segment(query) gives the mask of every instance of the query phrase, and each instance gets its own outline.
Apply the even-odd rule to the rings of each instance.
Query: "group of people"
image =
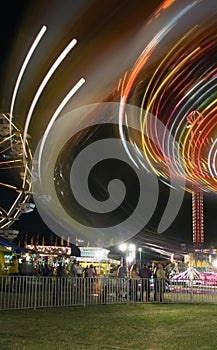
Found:
[[[94,267],[93,264],[90,264],[90,266],[87,265],[84,269],[83,271],[83,269],[78,260],[77,262],[75,258],[70,268],[70,273],[71,277],[87,277],[92,278],[96,276],[96,272]]]
[[[148,302],[150,301],[151,279],[153,276],[154,290],[154,301],[160,302],[164,302],[164,295],[166,282],[168,281],[167,275],[162,263],[158,263],[153,270],[145,262],[141,267],[134,263],[129,270],[127,263],[123,263],[117,270],[118,285],[117,290],[118,294],[121,295],[121,291],[126,290],[124,283],[129,281],[129,297],[135,301],[139,300]],[[69,275],[72,277],[82,277],[93,278],[97,276],[95,268],[92,263],[84,268],[81,266],[80,262],[75,259],[66,271],[66,265],[59,262],[55,272],[56,277],[65,277]],[[19,264],[17,257],[13,256],[10,263],[9,270],[9,274],[14,276],[17,275],[30,275],[27,272],[27,264],[24,258],[21,264]],[[40,276],[52,276],[54,273],[46,261],[40,270]]]
[[[8,274],[11,276],[33,276],[34,274],[35,273],[33,264],[27,262],[25,258],[24,257],[20,263],[17,257],[18,256],[13,255],[10,261],[8,268]]]
[[[65,277],[69,275],[72,277],[96,277],[96,271],[92,263],[89,267],[88,264],[84,270],[79,261],[75,259],[71,265],[67,265],[60,261],[58,262],[57,266],[50,266],[46,260],[41,264],[37,265],[37,268],[34,267],[32,263],[28,263],[24,257],[20,263],[18,259],[14,254],[11,259],[8,268],[8,274],[12,276],[32,276],[34,275],[48,277],[46,276],[50,276]]]
[[[75,259],[74,259],[72,264],[71,265],[67,267],[66,267],[60,260],[57,267],[56,268],[55,275],[58,277],[64,277],[68,276],[75,277],[94,277],[96,276],[96,272],[94,267],[91,263],[89,267],[87,264],[86,268],[83,269],[82,264],[81,266],[80,262]],[[41,275],[44,276],[49,276],[53,275],[53,270],[49,267],[47,262],[45,262],[45,263],[41,269]]]
[[[145,301],[148,302],[150,301],[151,282],[151,278],[153,277],[154,287],[154,301],[160,302],[164,302],[164,295],[166,283],[168,280],[167,275],[162,263],[158,263],[153,270],[149,267],[147,263],[144,263],[140,268],[137,264],[133,264],[129,270],[125,262],[118,269],[117,277],[120,279],[128,279],[130,284],[129,285],[129,294],[131,299],[137,300],[144,301],[144,295],[145,297]],[[139,283],[140,285],[140,293],[138,293],[139,289]],[[121,282],[120,281],[119,286]]]

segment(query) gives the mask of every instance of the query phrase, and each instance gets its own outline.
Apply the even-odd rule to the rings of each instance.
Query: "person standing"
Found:
[[[133,264],[131,267],[130,272],[130,299],[136,301],[138,300],[138,281],[140,280],[138,268],[137,264]]]
[[[41,276],[50,276],[51,275],[51,271],[49,267],[47,262],[46,261],[44,265],[41,269]]]
[[[144,264],[139,270],[139,275],[141,279],[141,301],[144,301],[144,291],[146,294],[146,302],[149,302],[150,300],[150,279],[152,275],[152,273],[150,269],[146,263],[144,263]]]
[[[54,293],[55,299],[55,301],[57,305],[61,305],[62,303],[62,299],[64,295],[64,290],[67,282],[65,276],[66,278],[66,271],[65,266],[61,263],[63,262],[59,262],[56,271],[56,288],[54,289],[55,295]]]
[[[13,256],[11,259],[9,267],[9,276],[11,276],[10,281],[10,287],[12,291],[16,291],[17,289],[19,280],[17,276],[18,276],[19,272],[19,264],[18,260],[16,256]]]
[[[89,268],[87,264],[86,267],[84,269],[84,276],[85,278],[88,277],[88,268]]]
[[[25,258],[23,258],[20,265],[19,266],[19,274],[23,276],[26,276],[27,274],[28,267],[27,266],[27,262]]]
[[[96,274],[93,264],[90,264],[89,269],[88,267],[87,272],[86,285],[89,296],[94,293],[95,278]]]
[[[117,273],[117,297],[121,298],[125,298],[127,295],[127,283],[126,283],[128,275],[128,271],[126,263],[123,263],[123,264],[119,266]]]
[[[119,278],[127,278],[128,273],[127,272],[127,267],[126,263],[123,263],[123,265],[119,266],[117,276]]]
[[[87,277],[90,278],[94,278],[96,274],[95,271],[93,264],[91,264],[87,271]]]
[[[74,259],[72,264],[70,270],[71,277],[77,277],[77,268],[76,259]]]
[[[79,277],[83,277],[83,269],[79,262],[79,260],[76,265],[76,276]]]
[[[66,277],[66,271],[65,266],[61,263],[63,262],[59,262],[56,272],[56,277]]]
[[[158,265],[154,265],[152,273],[153,275],[154,291],[154,300],[156,303],[157,299],[156,295],[157,293],[157,289],[156,284],[157,286],[157,273]]]
[[[19,264],[18,260],[16,256],[13,256],[11,259],[9,267],[9,275],[12,276],[17,276],[19,273]]]
[[[158,267],[156,274],[157,279],[156,280],[156,301],[159,302],[164,302],[164,300],[165,284],[166,280],[167,280],[165,271],[162,264],[160,263],[159,262]]]

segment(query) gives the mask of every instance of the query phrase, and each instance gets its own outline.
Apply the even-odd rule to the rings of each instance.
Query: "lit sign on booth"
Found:
[[[35,250],[40,253],[45,254],[60,254],[71,255],[71,247],[59,246],[51,246],[33,245],[26,245],[26,249]]]

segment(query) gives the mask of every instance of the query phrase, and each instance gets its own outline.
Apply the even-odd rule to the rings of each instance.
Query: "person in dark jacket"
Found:
[[[41,271],[41,275],[44,276],[50,276],[51,275],[51,271],[49,267],[47,261],[43,267],[42,267]]]
[[[141,301],[144,301],[144,291],[146,294],[146,302],[149,302],[150,300],[150,279],[152,275],[152,273],[150,269],[146,263],[144,263],[144,264],[139,270],[139,275],[141,279]]]

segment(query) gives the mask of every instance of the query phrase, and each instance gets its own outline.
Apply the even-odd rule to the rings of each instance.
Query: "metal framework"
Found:
[[[8,230],[23,212],[28,212],[23,210],[24,207],[28,209],[29,201],[32,193],[31,190],[32,184],[31,177],[32,155],[28,140],[24,144],[21,131],[19,129],[12,121],[9,114],[0,113],[0,118],[0,228],[1,232],[0,235],[4,236],[4,232],[8,234]]]

